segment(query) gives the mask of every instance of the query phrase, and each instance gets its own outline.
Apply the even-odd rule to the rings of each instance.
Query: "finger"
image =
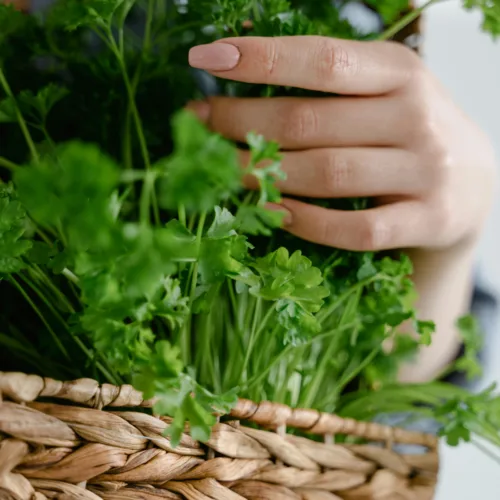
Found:
[[[397,97],[386,97],[365,99],[353,98],[262,98],[258,99],[217,97],[209,99],[209,109],[205,110],[210,127],[224,136],[234,141],[245,142],[247,134],[252,131],[261,134],[268,140],[277,141],[283,149],[288,150],[328,147],[397,146],[407,143],[412,122],[405,113],[401,113],[401,104]]]
[[[424,246],[433,241],[433,234],[435,230],[429,222],[423,204],[417,201],[407,201],[390,204],[367,210],[351,211],[332,210],[289,199],[284,199],[281,206],[287,211],[285,219],[287,231],[303,239],[319,244],[354,251],[376,251]]]
[[[204,69],[221,78],[251,83],[288,86],[318,91],[351,95],[379,95],[393,91],[405,85],[420,65],[416,56],[409,50],[398,44],[387,42],[364,42],[316,36],[294,36],[290,37],[248,37],[224,39],[211,44],[194,47],[190,51],[189,60],[192,67]]]
[[[286,174],[286,180],[277,182],[278,189],[285,194],[318,198],[370,197],[392,195],[415,195],[426,192],[429,187],[429,176],[425,175],[419,167],[417,154],[399,149],[381,148],[326,148],[304,151],[290,152],[283,154],[282,169]],[[247,150],[240,153],[243,165],[248,165],[250,154]],[[255,188],[255,181],[249,179],[246,187]]]

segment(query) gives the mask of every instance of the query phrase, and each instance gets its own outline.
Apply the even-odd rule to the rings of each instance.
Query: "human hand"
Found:
[[[403,45],[387,42],[358,42],[310,36],[273,38],[228,38],[190,51],[190,65],[206,70],[218,77],[245,82],[294,87],[343,95],[339,97],[309,98],[267,98],[253,99],[217,97],[190,105],[216,131],[230,139],[244,142],[247,132],[254,131],[280,143],[284,151],[283,168],[288,178],[278,185],[285,195],[320,198],[374,197],[377,206],[363,211],[347,212],[322,208],[285,197],[279,209],[285,212],[285,228],[297,236],[317,243],[350,250],[371,251],[400,248],[443,249],[452,247],[460,242],[475,240],[490,207],[494,185],[495,161],[491,145],[481,131],[458,108],[417,56]],[[248,153],[241,151],[243,162]]]

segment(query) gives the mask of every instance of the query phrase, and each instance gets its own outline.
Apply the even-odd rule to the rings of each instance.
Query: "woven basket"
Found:
[[[433,498],[438,472],[437,438],[432,436],[370,423],[358,422],[311,410],[291,409],[285,406],[266,402],[258,404],[241,399],[227,421],[216,424],[208,444],[203,445],[191,439],[187,428],[178,447],[174,449],[163,433],[170,419],[152,416],[148,410],[153,405],[128,385],[117,387],[85,379],[65,383],[32,375],[0,372],[0,500],[71,499],[94,500],[157,500],[162,499],[213,500],[429,500]],[[397,443],[417,445],[421,453],[412,455],[399,454],[391,448]],[[350,435],[365,440],[370,444],[334,444],[334,436]],[[322,437],[323,442],[287,434],[286,430],[293,428]]]

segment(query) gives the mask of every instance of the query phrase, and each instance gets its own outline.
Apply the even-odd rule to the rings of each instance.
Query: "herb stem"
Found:
[[[20,165],[18,165],[3,157],[0,157],[0,166],[8,169],[12,171],[14,171],[19,168],[21,168]]]
[[[244,387],[246,391],[254,387],[267,377],[272,368],[278,364],[282,360],[295,349],[304,349],[311,346],[314,342],[326,339],[334,335],[339,334],[346,330],[354,327],[356,323],[350,323],[325,332],[314,337],[297,347],[298,346],[289,345],[278,354],[273,361],[268,364],[265,369],[253,378],[248,381]]]
[[[130,80],[124,59],[122,56],[114,38],[111,33],[108,36],[108,44],[118,61],[124,82],[127,93],[130,108],[134,122],[144,164],[146,170],[151,170],[151,162],[148,149],[141,118],[136,105],[134,84]],[[151,195],[152,200],[155,223],[159,225],[160,221],[159,210],[156,197],[156,193],[153,191]]]
[[[401,19],[395,23],[377,37],[377,40],[382,41],[390,40],[407,26],[420,16],[425,10],[433,4],[438,2],[442,2],[444,0],[428,0],[425,4],[418,8],[412,10]]]
[[[186,210],[183,204],[178,207],[178,215],[180,223],[184,226],[187,227]]]
[[[160,40],[165,37],[167,38],[179,32],[184,32],[190,28],[201,27],[207,24],[201,21],[193,21],[191,22],[180,25],[175,26],[169,30],[157,36],[157,40]]]
[[[494,453],[481,443],[480,442],[476,440],[471,440],[472,444],[480,451],[489,458],[496,462],[499,466],[500,464],[500,456]]]
[[[186,321],[182,331],[181,342],[181,349],[183,360],[185,365],[188,365],[190,361],[191,345],[191,337],[192,313]],[[192,308],[196,291],[196,287],[198,278],[198,272],[199,263],[198,259],[192,264],[188,279],[188,284],[191,278],[191,284],[189,298],[190,311]],[[202,212],[199,218],[196,238],[197,252],[199,254],[207,214],[206,212]]]
[[[146,17],[144,38],[143,51],[143,55],[149,52],[151,48],[151,42],[152,24],[154,12],[154,8],[155,0],[148,0],[147,12]]]
[[[261,335],[265,330],[268,324],[270,319],[275,311],[274,307],[271,306],[267,312],[262,320],[261,319],[262,299],[259,297],[257,300],[254,315],[254,319],[248,347],[247,348],[244,361],[242,367],[241,373],[240,380],[242,380],[248,368],[251,357],[255,347]],[[258,323],[260,323],[260,327],[257,328]]]
[[[346,385],[347,385],[368,366],[382,349],[382,345],[377,345],[368,355],[368,356],[351,371],[343,376],[337,387],[337,391],[339,394]]]
[[[256,21],[260,21],[261,19],[261,14],[260,10],[259,1],[258,0],[254,0],[253,3],[253,11],[254,17]]]
[[[45,326],[52,337],[54,342],[68,362],[72,361],[66,349],[54,331],[49,323],[46,319],[43,314],[38,307],[29,296],[21,285],[17,281],[14,276],[10,276],[10,281],[23,296],[24,298],[38,316]]]
[[[142,226],[148,226],[150,222],[150,207],[152,194],[154,190],[154,183],[156,178],[156,174],[154,170],[150,170],[146,172],[146,176],[143,185],[140,201],[140,218]]]
[[[43,271],[37,264],[33,264],[32,268],[35,273],[45,284],[57,297],[67,308],[71,313],[75,313],[75,310],[73,306],[66,297],[52,281]]]
[[[36,232],[45,243],[50,247],[54,246],[53,245],[52,241],[49,238],[41,228],[37,227],[36,230]]]
[[[18,122],[24,136],[29,149],[33,159],[37,163],[39,163],[40,159],[35,145],[28,129],[27,125],[21,112],[20,111],[13,93],[9,85],[2,68],[0,66],[0,85],[4,90],[7,96],[12,100]]]
[[[80,338],[73,333],[64,319],[36,285],[26,276],[20,275],[20,277],[37,295],[43,302],[54,316],[60,323],[70,336],[75,343],[89,359],[93,360],[93,356],[91,352],[85,345]],[[119,384],[119,378],[113,374],[98,361],[97,360],[96,366],[107,379],[110,383]],[[63,346],[59,339],[56,335],[58,345]],[[66,350],[66,357],[70,357]],[[75,310],[70,306],[73,312]]]

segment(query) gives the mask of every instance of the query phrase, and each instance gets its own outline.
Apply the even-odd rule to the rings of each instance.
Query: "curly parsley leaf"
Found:
[[[298,250],[290,256],[286,248],[282,248],[262,258],[257,259],[251,266],[255,269],[263,282],[257,287],[252,288],[251,292],[267,300],[275,301],[279,322],[285,327],[287,334],[286,341],[295,343],[306,336],[320,332],[320,324],[313,314],[319,311],[329,293],[326,287],[322,286],[323,279],[321,271],[317,268],[313,267],[311,261],[305,257]]]
[[[14,100],[8,97],[0,101],[0,123],[13,123],[17,122],[16,109]]]
[[[199,263],[200,283],[204,285],[212,285],[222,283],[226,277],[245,282],[249,285],[255,284],[258,280],[250,272],[246,264],[249,260],[249,251],[251,247],[246,238],[234,231],[236,221],[233,215],[226,209],[222,210],[217,207],[215,219],[201,243]]]
[[[420,336],[420,343],[426,346],[430,346],[432,342],[432,336],[435,332],[436,328],[435,322],[430,321],[415,320],[415,327],[416,331]]]
[[[166,341],[161,340],[156,343],[154,350],[147,362],[142,364],[134,377],[134,386],[141,390],[146,398],[155,398],[154,411],[160,414],[173,416],[174,420],[167,430],[167,434],[171,439],[174,447],[179,443],[185,427],[185,422],[189,422],[191,435],[194,439],[205,442],[209,439],[212,427],[216,421],[214,413],[218,408],[227,411],[235,404],[236,400],[233,393],[220,396],[213,395],[208,391],[199,387],[191,376],[183,372],[184,367],[180,357],[180,350]]]
[[[271,236],[274,229],[282,226],[284,217],[283,212],[270,210],[258,205],[240,205],[236,214],[236,223],[239,229],[243,234]]]
[[[18,97],[19,106],[23,114],[36,120],[36,122],[44,123],[46,120],[49,113],[56,104],[69,94],[69,90],[52,83],[39,90],[35,95],[33,92],[27,90],[20,93]]]
[[[63,228],[66,233],[71,247],[86,249],[90,244],[113,245],[113,234],[110,228],[113,224],[113,215],[110,209],[110,199],[118,184],[119,169],[115,162],[95,146],[74,141],[58,147],[58,161],[47,158],[40,163],[16,170],[14,180],[21,201],[34,220],[44,226],[58,229]]]
[[[26,267],[26,265],[22,258],[32,248],[32,241],[22,238],[26,230],[26,212],[18,200],[11,185],[0,185],[0,275],[18,272]]]
[[[246,169],[245,173],[256,178],[258,182],[260,194],[258,205],[263,206],[269,202],[279,202],[281,199],[280,193],[276,185],[276,180],[286,180],[286,175],[281,168],[281,156],[279,152],[279,145],[274,142],[269,142],[265,140],[263,136],[251,133],[247,136],[247,140],[251,153],[249,166]],[[266,165],[261,165],[262,161],[271,162]]]
[[[174,154],[159,163],[159,167],[166,173],[160,188],[160,202],[164,208],[175,209],[180,206],[184,206],[188,212],[208,212],[240,190],[242,185],[242,174],[235,145],[224,139],[219,135],[211,132],[190,112],[184,111],[177,114],[172,121],[174,133]]]
[[[483,332],[481,330],[477,319],[471,315],[468,315],[461,318],[457,321],[457,327],[464,343],[464,355],[456,362],[455,367],[458,370],[465,373],[470,380],[482,376],[483,370],[479,358],[479,354],[483,348],[484,340]]]
[[[486,32],[491,34],[495,40],[500,34],[500,0],[463,0],[464,7],[469,10],[480,10],[483,15],[482,29]]]
[[[60,26],[69,31],[73,31],[80,28],[99,29],[109,30],[111,27],[115,18],[122,22],[133,5],[136,0],[59,0],[55,6],[50,11],[49,23],[54,26]]]

